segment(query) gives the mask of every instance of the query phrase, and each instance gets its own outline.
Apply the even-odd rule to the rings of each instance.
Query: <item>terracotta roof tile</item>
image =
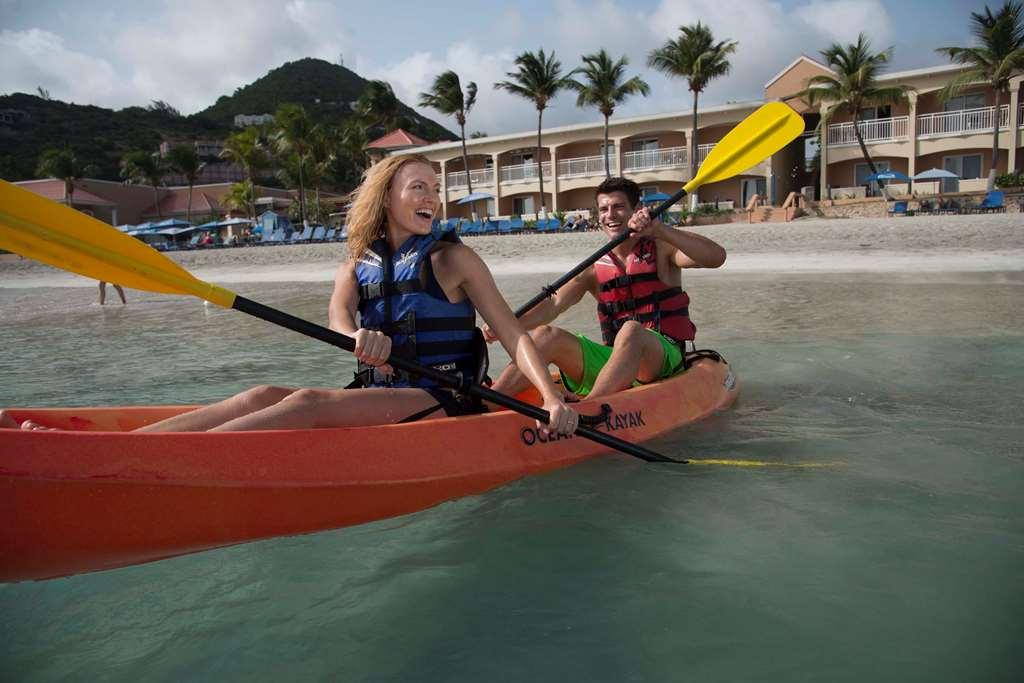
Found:
[[[407,147],[420,146],[430,144],[429,142],[402,129],[399,128],[367,144],[365,148],[384,149],[394,149]]]

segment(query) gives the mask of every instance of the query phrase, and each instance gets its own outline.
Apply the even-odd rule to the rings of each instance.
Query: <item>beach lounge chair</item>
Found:
[[[510,226],[510,230],[513,232],[521,232],[524,228],[524,222],[522,217],[517,217],[509,220]],[[504,234],[505,232],[503,229],[502,231]]]
[[[327,232],[324,237],[324,241],[331,242],[329,241],[334,241],[337,230],[336,228],[330,228]]]
[[[544,225],[544,230],[547,232],[558,232],[561,227],[560,221],[556,218],[550,218],[545,221],[538,221],[538,228],[542,222]]]
[[[292,237],[292,243],[309,241],[312,237],[314,232],[314,227],[311,225],[306,225],[304,229],[300,234],[297,230]]]
[[[492,220],[485,220],[482,225],[482,232],[485,234],[496,234],[499,230],[499,222]]]
[[[1004,203],[1004,192],[995,190],[989,191],[983,201],[974,209],[979,212],[1005,212],[1006,210]]]
[[[189,249],[193,249],[198,247],[198,243],[202,236],[202,234],[195,234],[189,241],[185,247]]]
[[[891,210],[888,211],[889,216],[894,216],[899,215],[906,216],[907,214],[907,207],[908,203],[905,201],[896,201],[893,206]]]
[[[326,232],[326,227],[321,225],[316,227],[313,231],[311,241],[314,242],[323,242]]]
[[[497,233],[505,235],[506,234],[511,234],[512,230],[512,220],[501,220],[497,222],[496,229]]]

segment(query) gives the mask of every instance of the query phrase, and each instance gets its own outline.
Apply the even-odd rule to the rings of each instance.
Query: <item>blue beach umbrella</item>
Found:
[[[175,228],[194,227],[190,222],[174,218],[169,218],[153,224],[153,228],[158,229]]]
[[[493,199],[493,195],[481,192],[474,192],[458,200],[456,203],[461,205],[471,203],[478,201]]]
[[[891,181],[909,182],[911,178],[904,174],[897,171],[883,171],[869,176],[864,180],[867,182],[880,180]]]

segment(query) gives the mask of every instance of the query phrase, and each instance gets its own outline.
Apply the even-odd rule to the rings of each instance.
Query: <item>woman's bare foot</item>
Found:
[[[6,410],[0,410],[0,429],[18,429],[34,431],[52,431],[54,428],[44,426],[31,420],[26,420],[20,424]]]
[[[53,431],[57,428],[47,427],[39,424],[31,420],[26,420],[21,423],[20,427],[22,430],[37,431]]]

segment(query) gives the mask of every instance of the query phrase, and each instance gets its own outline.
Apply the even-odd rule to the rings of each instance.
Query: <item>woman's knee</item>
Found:
[[[236,396],[235,399],[246,407],[254,410],[258,410],[275,404],[292,394],[295,390],[285,387],[270,385],[260,385],[249,389]]]
[[[311,409],[324,402],[331,397],[332,392],[322,389],[304,388],[292,391],[286,396],[281,399],[282,402],[287,402],[288,406],[293,408],[302,410]]]

